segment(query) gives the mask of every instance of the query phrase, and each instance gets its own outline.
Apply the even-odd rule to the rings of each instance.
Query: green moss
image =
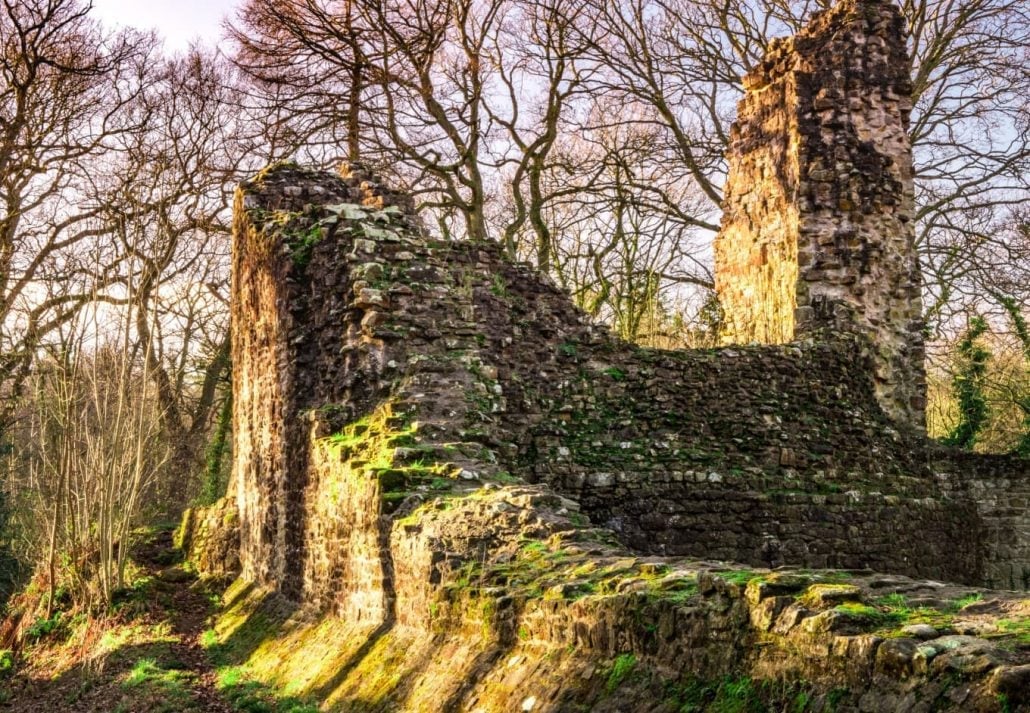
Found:
[[[314,223],[305,229],[285,234],[286,243],[289,248],[291,259],[297,267],[304,267],[310,262],[311,254],[314,248],[325,236],[325,230],[320,223]]]
[[[388,401],[371,413],[346,425],[336,433],[321,439],[333,457],[343,459],[355,476],[367,475],[380,480],[380,491],[385,502],[393,503],[418,490],[448,491],[453,487],[455,468],[449,463],[431,459],[442,449],[419,443],[419,423],[407,420],[407,414],[394,414],[392,404]],[[396,455],[399,447],[414,452],[424,453],[427,457],[410,462],[398,462]]]
[[[893,626],[905,621],[903,615],[899,612],[887,609],[879,608],[856,602],[848,602],[835,606],[833,610],[852,619],[878,627]]]
[[[746,677],[735,679],[725,679],[718,689],[716,697],[709,707],[710,713],[745,713],[765,711],[766,707],[762,702],[751,679]]]
[[[225,495],[227,480],[227,474],[224,466],[226,461],[225,456],[228,451],[232,412],[232,398],[231,393],[225,397],[219,410],[214,434],[205,451],[205,465],[200,504],[205,505],[210,505]]]
[[[261,208],[252,208],[247,213],[262,235],[266,236],[265,241],[269,247],[276,246],[281,242],[287,246],[291,258],[295,265],[302,267],[308,264],[312,248],[322,239],[324,232],[319,220],[319,215],[311,210],[306,212],[277,210],[265,210]]]
[[[649,596],[655,600],[666,601],[676,604],[684,604],[698,594],[697,577],[693,575],[660,580],[652,582],[648,590]]]
[[[347,450],[355,448],[365,443],[368,438],[367,433],[371,424],[371,417],[365,416],[349,424],[340,431],[325,438],[325,440],[333,446],[342,450]]]
[[[608,676],[606,682],[606,691],[610,694],[619,688],[619,687],[634,670],[638,663],[635,655],[631,653],[626,653],[618,656],[614,659]]]
[[[769,686],[758,686],[748,677],[728,677],[713,681],[690,677],[677,683],[671,683],[666,685],[666,702],[677,707],[679,713],[763,713],[770,710],[763,701],[763,689]],[[780,690],[775,697],[783,699],[785,693]],[[787,695],[793,698],[792,704],[798,700],[792,693]],[[784,706],[782,710],[793,710]]]
[[[762,579],[762,575],[747,569],[729,570],[712,572],[717,576],[727,582],[741,586],[746,586],[750,581]]]
[[[454,479],[438,477],[433,477],[429,482],[429,490],[449,490],[453,485]]]

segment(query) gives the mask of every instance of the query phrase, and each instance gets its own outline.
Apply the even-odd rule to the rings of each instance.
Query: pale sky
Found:
[[[93,14],[107,26],[128,26],[143,29],[154,29],[165,38],[166,48],[173,51],[187,48],[192,40],[197,39],[215,45],[221,33],[221,21],[224,16],[229,15],[242,0],[93,0]]]

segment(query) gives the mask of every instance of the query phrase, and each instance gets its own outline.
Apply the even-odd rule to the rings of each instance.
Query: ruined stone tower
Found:
[[[848,0],[819,15],[795,37],[774,42],[765,59],[744,78],[746,93],[731,133],[722,227],[715,243],[716,287],[725,315],[725,339],[732,343],[783,343],[826,328],[867,336],[877,396],[882,408],[898,423],[925,430],[925,380],[919,268],[914,248],[912,152],[907,132],[911,102],[903,19],[891,0]]]

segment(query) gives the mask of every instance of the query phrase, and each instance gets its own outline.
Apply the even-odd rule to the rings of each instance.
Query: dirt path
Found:
[[[157,534],[134,552],[134,560],[142,568],[145,585],[127,595],[109,621],[79,629],[63,643],[44,641],[26,650],[24,664],[10,680],[0,682],[0,711],[21,711],[95,713],[232,713],[236,710],[217,689],[217,674],[200,641],[213,612],[212,596],[197,584],[196,578],[176,563],[169,531]],[[107,651],[105,656],[97,656],[99,650]]]

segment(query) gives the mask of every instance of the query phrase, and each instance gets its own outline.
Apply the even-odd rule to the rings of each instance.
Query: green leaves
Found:
[[[944,443],[968,450],[972,449],[976,442],[978,435],[987,421],[988,412],[987,401],[984,391],[984,384],[990,352],[977,341],[987,332],[988,325],[982,317],[978,316],[971,319],[967,331],[958,344],[959,361],[958,370],[952,381],[958,400],[959,420],[954,429],[943,439]]]

